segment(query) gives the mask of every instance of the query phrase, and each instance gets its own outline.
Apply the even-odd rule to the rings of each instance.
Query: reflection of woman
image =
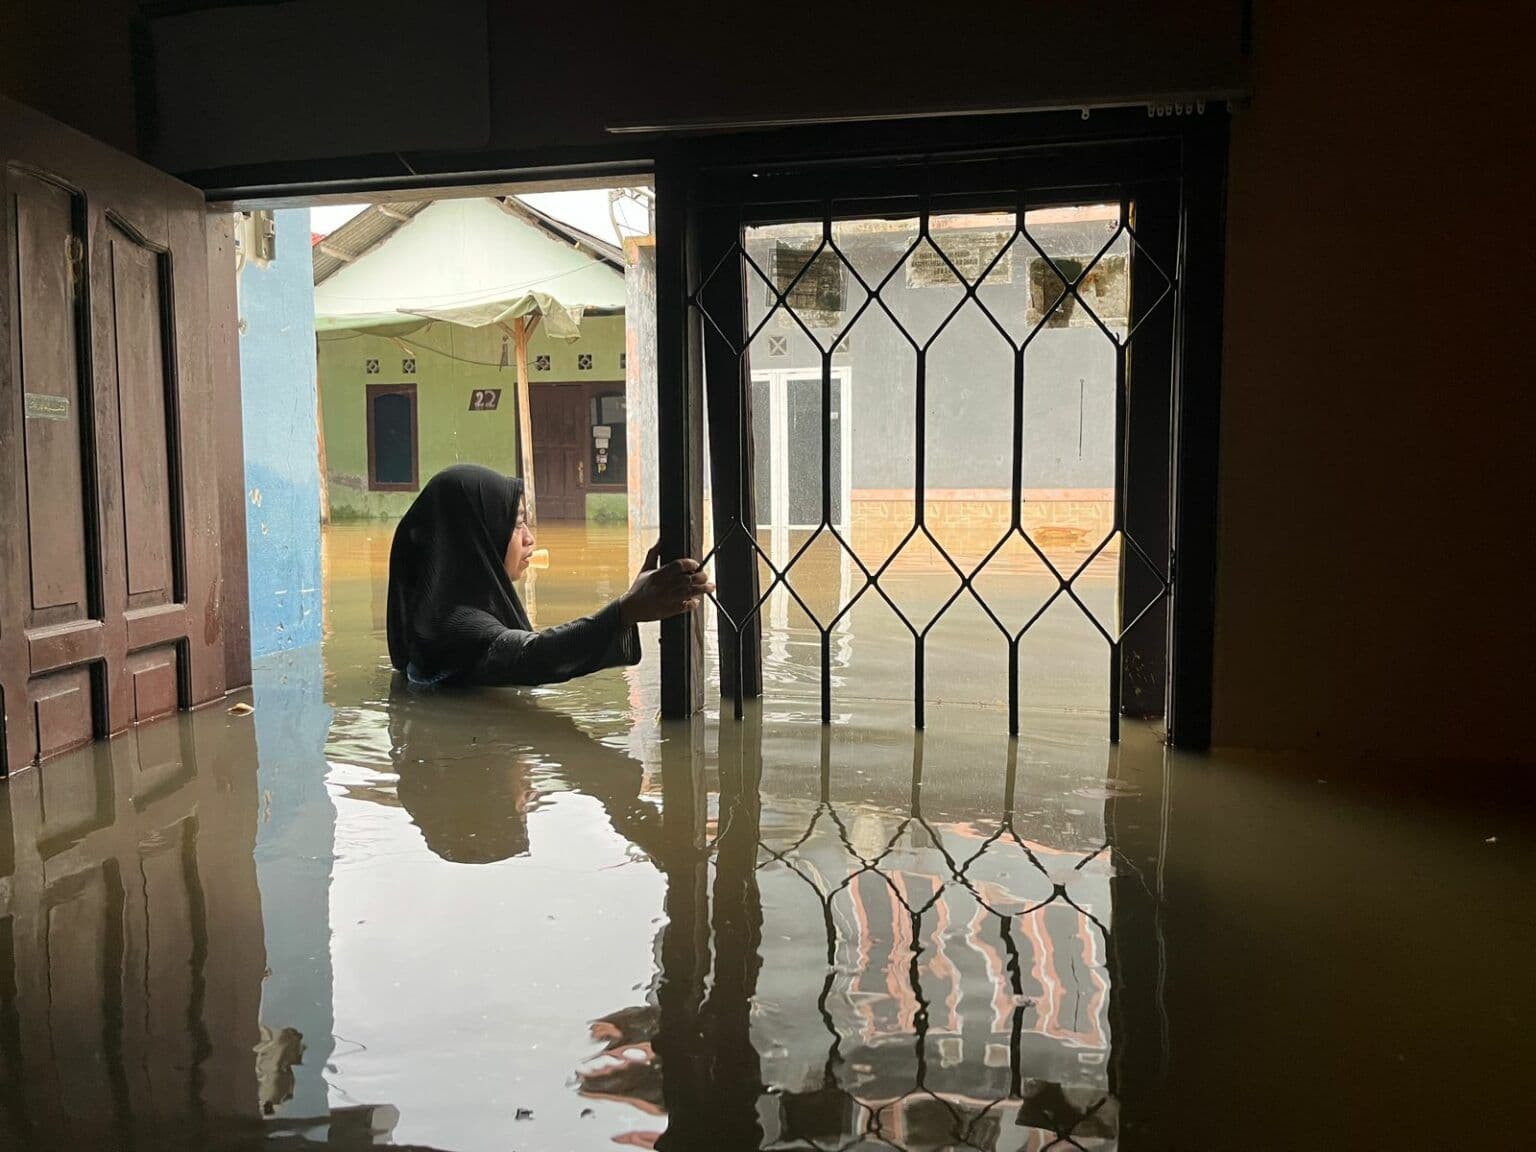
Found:
[[[259,1026],[260,1042],[255,1046],[258,1095],[263,1115],[272,1116],[278,1107],[293,1098],[295,1085],[294,1066],[303,1063],[304,1046],[302,1034],[288,1026],[276,1031],[263,1024]]]
[[[527,813],[538,805],[538,791],[527,776],[530,760],[574,790],[601,801],[615,830],[654,858],[664,855],[659,811],[640,797],[643,770],[638,762],[583,732],[567,714],[542,707],[534,700],[507,693],[492,703],[479,695],[422,696],[397,682],[391,689],[388,715],[398,799],[419,827],[431,852],[453,863],[490,863],[530,852]]]
[[[415,685],[522,685],[560,682],[605,668],[640,662],[636,623],[667,618],[696,608],[711,587],[696,561],[684,559],[662,566],[656,549],[628,592],[596,614],[540,632],[534,629],[511,583],[526,571],[536,544],[526,518],[521,481],[475,465],[457,465],[437,474],[426,484],[396,528],[390,555],[387,631],[390,662]]]
[[[665,1110],[661,1072],[653,1047],[653,1039],[659,1026],[658,1010],[651,1006],[623,1008],[591,1023],[592,1038],[604,1045],[603,1051],[585,1061],[577,1071],[581,1095],[588,1098],[622,1101],[653,1115],[663,1115]]]
[[[426,759],[398,764],[398,797],[434,854],[451,863],[484,864],[528,854],[530,846],[526,818],[533,796],[522,765],[509,757],[483,754],[460,762]]]

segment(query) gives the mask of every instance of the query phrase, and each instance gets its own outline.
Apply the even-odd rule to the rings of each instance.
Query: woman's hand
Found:
[[[628,591],[619,600],[622,621],[627,626],[643,622],[661,620],[695,610],[705,596],[715,590],[697,561],[685,558],[664,565],[660,563],[660,543],[649,551],[643,568]]]

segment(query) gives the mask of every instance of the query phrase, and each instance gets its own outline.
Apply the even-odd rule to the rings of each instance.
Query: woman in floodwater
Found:
[[[437,474],[426,484],[396,528],[390,554],[387,631],[390,660],[413,686],[554,684],[606,668],[640,662],[637,624],[691,612],[712,588],[697,562],[687,558],[662,565],[654,548],[629,591],[594,615],[541,631],[534,630],[511,582],[526,571],[536,544],[526,518],[522,481],[475,465],[456,465]]]

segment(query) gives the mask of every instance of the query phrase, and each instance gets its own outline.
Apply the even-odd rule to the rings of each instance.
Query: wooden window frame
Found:
[[[366,384],[367,470],[368,490],[379,492],[414,492],[419,490],[420,471],[419,420],[417,383],[399,383],[395,384]],[[411,456],[411,479],[409,483],[387,483],[376,480],[376,451],[374,401],[377,397],[396,394],[409,396],[410,402]]]

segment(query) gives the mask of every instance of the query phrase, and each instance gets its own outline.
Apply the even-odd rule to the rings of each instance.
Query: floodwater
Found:
[[[387,527],[335,528],[328,534],[326,643],[260,662],[250,716],[215,708],[141,730],[0,784],[0,1148],[543,1149],[1413,1149],[1526,1147],[1535,1114],[1529,1035],[1536,1007],[1531,821],[1464,773],[1421,780],[1381,766],[1169,754],[1150,725],[1128,724],[1117,748],[1093,707],[1029,710],[1024,738],[1010,744],[994,704],[960,700],[933,708],[925,736],[910,730],[909,667],[855,626],[832,727],[816,725],[800,633],[769,629],[770,697],[744,718],[657,725],[654,635],[643,666],[548,690],[404,698],[393,692],[381,634]],[[593,608],[627,584],[630,550],[622,535],[545,529],[551,560],[528,595],[542,624]]]

